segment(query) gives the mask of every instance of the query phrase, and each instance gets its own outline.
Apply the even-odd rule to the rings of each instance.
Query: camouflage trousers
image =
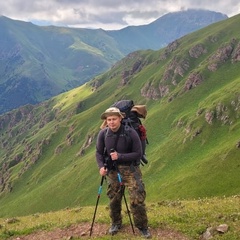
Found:
[[[142,181],[142,174],[139,166],[132,166],[134,165],[128,166],[118,165],[118,170],[120,174],[122,180],[123,186],[120,185],[116,170],[109,171],[108,176],[108,185],[107,194],[110,200],[110,205],[109,203],[110,211],[110,217],[112,221],[112,224],[117,224],[122,225],[122,216],[121,212],[122,208],[122,200],[123,194],[122,187],[128,189],[129,196],[130,200],[130,210],[133,217],[134,225],[138,228],[148,228],[148,220],[146,212],[145,202],[146,195],[144,183]]]

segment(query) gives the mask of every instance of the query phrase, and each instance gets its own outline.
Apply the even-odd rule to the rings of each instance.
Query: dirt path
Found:
[[[60,228],[50,231],[40,231],[33,233],[29,235],[11,238],[11,240],[58,240],[62,239],[67,240],[73,239],[73,237],[77,238],[86,239],[90,239],[89,232],[90,234],[90,229],[89,222],[85,224],[81,224],[73,225],[67,228],[61,229]],[[189,240],[189,238],[178,232],[173,230],[154,229],[150,229],[152,235],[152,239],[171,240]],[[91,238],[96,239],[99,237],[102,237],[106,235],[109,227],[109,225],[103,224],[95,224],[93,229]],[[140,237],[139,231],[135,230],[135,236],[132,232],[131,227],[125,226],[121,229],[121,233],[126,234],[127,239],[136,239],[137,235]]]

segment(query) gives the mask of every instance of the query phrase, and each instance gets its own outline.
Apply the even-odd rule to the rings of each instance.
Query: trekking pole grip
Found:
[[[111,153],[115,152],[115,150],[116,149],[112,148],[110,150]]]

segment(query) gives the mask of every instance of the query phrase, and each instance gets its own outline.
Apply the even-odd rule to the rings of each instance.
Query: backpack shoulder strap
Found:
[[[131,126],[128,124],[123,124],[123,129],[122,133],[126,140],[126,143],[130,146],[132,146],[132,140],[130,132],[131,131],[133,130]]]
[[[109,127],[106,127],[106,130],[105,128],[103,133],[104,137],[104,152],[106,153],[107,152],[106,147],[106,146],[105,142],[108,135],[109,129]],[[115,138],[114,149],[116,149],[117,144],[119,136],[121,135],[119,134],[118,133],[116,140]]]
[[[107,151],[105,142],[106,140],[106,138],[108,134],[109,128],[107,127],[103,129],[105,130],[103,132],[104,142],[104,155],[107,155]]]
[[[109,128],[107,127],[105,128],[104,129],[103,134],[104,138],[104,142],[105,144],[105,140],[108,134]]]

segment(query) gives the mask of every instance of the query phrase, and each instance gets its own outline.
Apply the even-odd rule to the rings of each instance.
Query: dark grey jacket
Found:
[[[115,149],[118,153],[119,158],[117,161],[118,164],[128,164],[132,162],[136,163],[140,163],[140,159],[142,155],[142,145],[139,136],[135,130],[130,128],[126,134],[126,130],[124,130],[124,126],[122,125],[116,133],[112,132],[109,128],[103,129],[99,132],[97,139],[96,148],[96,160],[99,168],[104,167],[104,154],[105,144],[106,146],[106,150],[108,157],[110,154],[111,149]],[[109,158],[110,160],[111,162],[111,158]]]

